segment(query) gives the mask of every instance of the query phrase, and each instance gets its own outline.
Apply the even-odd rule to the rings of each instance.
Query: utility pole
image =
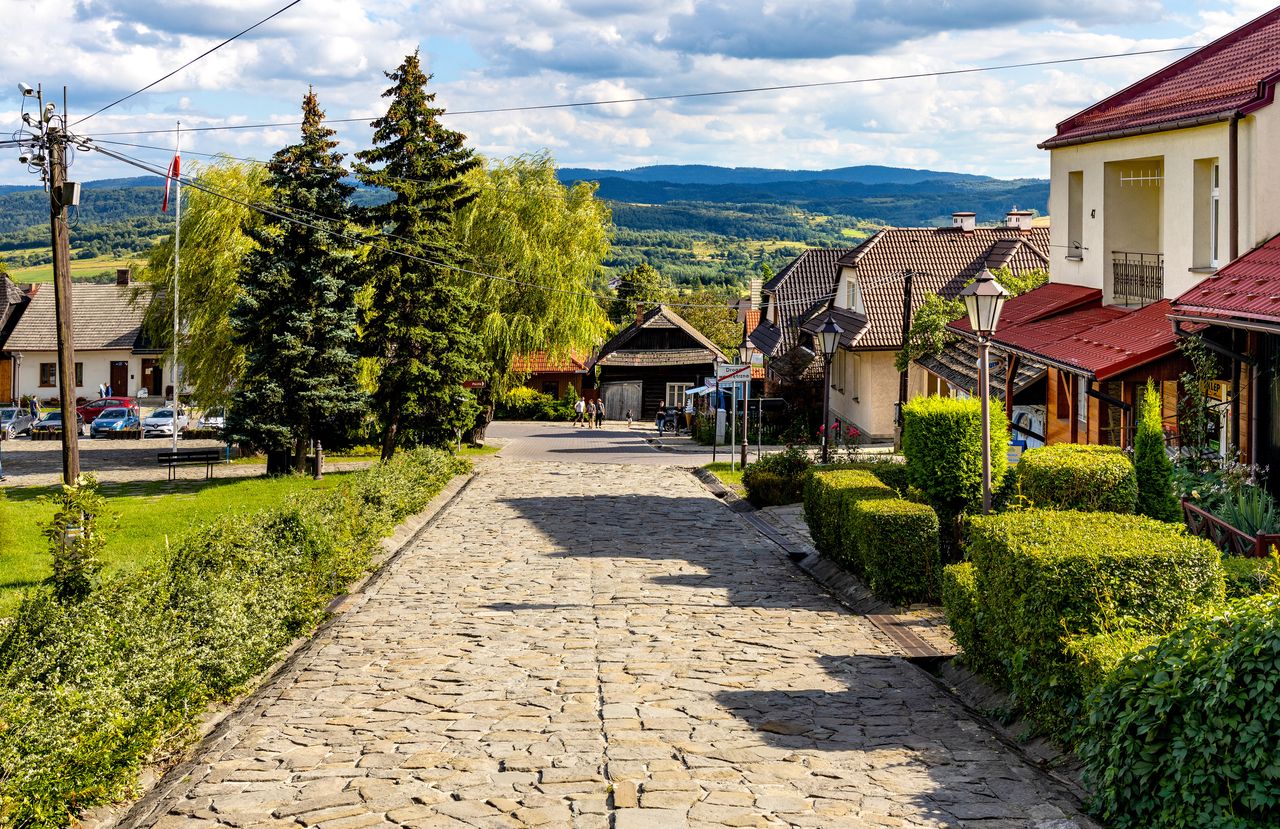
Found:
[[[46,146],[48,151],[52,244],[58,356],[57,374],[62,424],[62,462],[64,483],[73,487],[80,473],[78,446],[79,429],[77,421],[74,348],[72,318],[72,288],[69,258],[69,233],[66,207],[78,200],[73,196],[77,185],[66,181],[66,137],[63,130],[50,124],[46,131]]]

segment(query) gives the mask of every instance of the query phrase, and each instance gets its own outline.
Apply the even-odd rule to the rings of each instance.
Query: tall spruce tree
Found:
[[[441,444],[473,424],[476,408],[461,384],[479,376],[480,341],[474,326],[474,300],[464,288],[466,281],[455,269],[463,261],[452,231],[456,212],[476,196],[465,177],[481,163],[465,143],[465,135],[445,128],[438,120],[445,110],[431,106],[436,96],[425,89],[430,76],[423,73],[416,50],[394,72],[386,73],[393,84],[382,96],[391,100],[386,115],[373,121],[372,148],[358,152],[355,170],[362,182],[391,191],[395,198],[365,213],[373,232],[382,234],[367,258],[372,268],[372,298],[365,315],[363,332],[366,354],[379,360],[373,402],[382,426],[382,458],[390,458],[400,444]]]
[[[231,403],[227,427],[230,435],[270,451],[292,451],[294,468],[303,471],[308,443],[319,436],[332,442],[346,424],[358,421],[368,405],[358,389],[357,293],[363,277],[352,247],[336,234],[349,231],[351,186],[342,182],[346,174],[333,132],[325,124],[315,94],[310,90],[303,101],[302,141],[278,150],[267,165],[268,206],[274,213],[301,219],[305,224],[272,215],[249,233],[258,247],[245,255],[239,276],[241,292],[231,312],[236,341],[245,351],[245,373]]]

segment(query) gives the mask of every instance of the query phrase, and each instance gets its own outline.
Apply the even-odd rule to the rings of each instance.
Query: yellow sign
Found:
[[[1226,401],[1230,395],[1231,389],[1231,382],[1226,380],[1211,380],[1206,385],[1206,395],[1214,399],[1221,401]]]

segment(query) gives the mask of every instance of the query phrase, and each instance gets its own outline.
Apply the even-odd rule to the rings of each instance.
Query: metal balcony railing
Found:
[[[1150,304],[1161,300],[1164,295],[1164,267],[1163,254],[1134,252],[1113,251],[1113,275],[1112,296],[1113,302],[1120,304]]]

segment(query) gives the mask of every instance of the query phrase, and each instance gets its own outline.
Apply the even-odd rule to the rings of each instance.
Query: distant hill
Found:
[[[665,182],[675,184],[759,184],[789,182],[834,181],[867,184],[910,184],[925,181],[994,181],[988,177],[956,173],[869,165],[864,165],[822,170],[793,170],[749,167],[733,168],[704,165],[655,165],[622,171],[581,168],[561,168],[559,172],[561,179],[567,181],[613,179],[648,182]]]

